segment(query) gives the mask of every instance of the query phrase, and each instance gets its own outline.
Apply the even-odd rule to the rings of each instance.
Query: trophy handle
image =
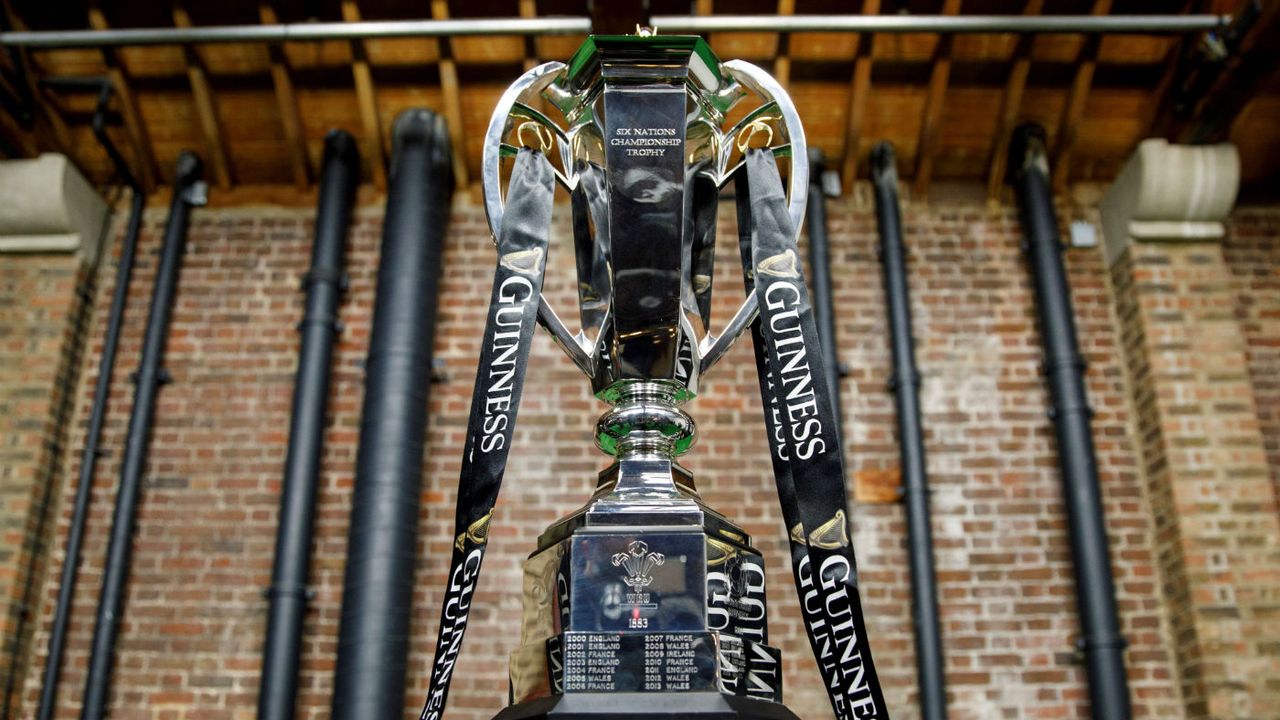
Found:
[[[788,210],[795,232],[799,233],[805,215],[809,185],[809,163],[805,133],[792,100],[776,79],[754,64],[740,60],[723,62],[722,67],[738,82],[754,92],[777,109],[786,128],[789,141],[787,145],[773,149],[775,155],[789,155],[791,164],[788,180]],[[708,334],[699,345],[699,373],[705,373],[719,361],[758,316],[758,302],[754,293],[749,293],[720,335]],[[722,174],[722,181],[726,182],[738,171],[737,167]],[[740,126],[754,118],[755,112],[740,121]],[[729,148],[723,156],[727,159]]]
[[[499,100],[489,122],[482,151],[482,181],[485,209],[489,226],[494,237],[498,235],[504,212],[504,198],[501,185],[500,164],[506,147],[503,142],[510,129],[510,117],[513,109],[525,99],[537,97],[565,67],[564,63],[552,61],[542,64],[527,71],[508,87]],[[593,375],[590,345],[584,333],[573,334],[549,305],[544,295],[540,295],[537,319],[578,367],[589,376]],[[569,152],[564,132],[552,122],[530,107],[525,107],[523,114],[551,132],[560,141],[557,145],[561,154]],[[567,180],[557,172],[561,184],[569,184]],[[571,167],[567,161],[563,166]]]

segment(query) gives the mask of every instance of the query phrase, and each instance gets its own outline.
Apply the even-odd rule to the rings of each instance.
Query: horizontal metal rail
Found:
[[[1087,34],[1125,33],[1138,34],[1167,34],[1211,30],[1231,23],[1231,15],[1196,14],[1192,15],[1049,15],[1036,16],[1004,15],[943,16],[937,15],[772,15],[652,16],[651,23],[659,32],[667,34],[736,31],[850,33],[1054,33]]]
[[[584,17],[550,17],[546,18],[499,18],[341,22],[314,22],[174,28],[137,28],[8,32],[0,33],[0,45],[42,49],[126,46],[304,42],[424,37],[583,34],[591,32],[591,19]],[[793,15],[653,16],[649,23],[665,34],[734,31],[854,33],[975,33],[1166,34],[1213,30],[1232,21],[1229,15],[1198,14],[1192,15],[1050,15],[1046,16],[834,15]]]
[[[268,43],[424,37],[583,34],[590,32],[591,19],[583,17],[505,18],[340,22],[313,22],[278,24],[213,26],[176,28],[148,28],[6,32],[0,34],[0,46],[17,46],[31,48],[96,48],[118,46],[216,44],[223,43]]]

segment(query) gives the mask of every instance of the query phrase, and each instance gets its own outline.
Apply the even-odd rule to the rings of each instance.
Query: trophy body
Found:
[[[766,133],[781,140],[774,155],[789,160],[790,207],[798,228],[807,182],[803,134],[786,94],[763,72],[744,63],[720,63],[699,37],[592,37],[567,65],[552,62],[530,71],[510,88],[493,116],[485,149],[485,197],[491,225],[499,227],[502,214],[501,161],[536,133],[571,196],[582,331],[572,335],[544,302],[538,318],[590,378],[597,396],[613,406],[598,422],[596,444],[618,459],[600,475],[596,492],[581,509],[547,529],[524,567],[521,639],[511,658],[511,705],[497,718],[796,718],[782,703],[781,654],[769,645],[763,560],[742,528],[701,501],[691,475],[675,461],[693,443],[695,426],[680,405],[696,394],[700,376],[755,317],[750,297],[718,337],[708,332],[718,189],[733,175],[734,139]],[[727,130],[725,117],[739,100],[755,95],[761,105]],[[561,112],[563,126],[543,114],[549,105]]]

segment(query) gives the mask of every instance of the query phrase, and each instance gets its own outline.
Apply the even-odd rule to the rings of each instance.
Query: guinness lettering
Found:
[[[484,337],[488,339],[480,358],[467,428],[466,445],[458,487],[458,510],[455,523],[457,542],[453,553],[432,666],[430,686],[420,720],[441,720],[446,705],[451,679],[468,623],[471,601],[486,546],[488,523],[502,482],[532,340],[533,324],[544,275],[555,174],[544,155],[525,148],[518,153],[512,174],[526,190],[512,199],[509,217],[517,221],[510,227],[504,226],[498,236],[499,261],[495,270],[496,283],[489,306]]]
[[[869,717],[887,720],[887,714],[869,648],[853,571],[853,557],[844,522],[845,495],[844,472],[830,411],[835,401],[822,377],[817,334],[795,247],[795,232],[786,209],[786,199],[773,157],[765,151],[747,150],[745,179],[738,193],[740,225],[750,227],[750,246],[742,253],[749,287],[756,293],[760,309],[757,331],[757,366],[775,458],[775,469],[786,526],[791,530],[793,568],[808,636],[829,691],[829,697],[838,720]]]
[[[494,312],[495,325],[500,328],[512,328],[495,332],[489,352],[494,354],[489,371],[489,381],[484,402],[483,436],[479,443],[480,452],[489,453],[497,449],[505,448],[511,427],[510,412],[512,408],[513,382],[517,367],[516,363],[523,331],[522,325],[530,299],[535,296],[532,283],[522,276],[514,275],[503,280],[498,290],[497,298],[500,304]]]
[[[443,615],[444,620],[439,634],[440,642],[446,645],[446,652],[440,653],[438,647],[432,673],[432,692],[429,696],[420,720],[439,720],[444,710],[447,689],[461,645],[469,617],[470,600],[474,590],[474,579],[479,570],[483,556],[482,547],[475,547],[453,571],[447,593]]]
[[[828,446],[822,421],[818,416],[818,406],[812,371],[808,362],[808,354],[798,308],[802,295],[793,283],[781,280],[769,285],[765,292],[766,306],[774,312],[768,318],[769,340],[777,357],[784,361],[778,372],[784,391],[785,413],[790,431],[789,438],[797,457],[804,460],[826,451]]]

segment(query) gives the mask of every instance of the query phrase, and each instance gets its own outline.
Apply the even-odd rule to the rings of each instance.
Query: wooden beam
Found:
[[[774,65],[774,76],[782,86],[787,87],[790,83],[791,60],[790,55],[790,33],[778,33],[776,58]],[[795,13],[795,0],[778,0],[776,13],[780,16],[789,16]]]
[[[386,188],[387,177],[385,145],[383,141],[380,118],[377,107],[376,91],[364,41],[351,41],[353,82],[363,130],[361,140],[364,155],[369,161],[373,182],[378,189]],[[347,22],[360,22],[361,16],[356,0],[343,0],[341,7],[343,20]]]
[[[17,48],[18,65],[12,68],[14,74],[11,79],[20,102],[24,95],[32,105],[29,109],[33,126],[25,132],[33,136],[35,147],[52,148],[66,156],[83,171],[87,171],[87,166],[71,136],[71,132],[57,105],[51,98],[47,90],[40,87],[38,80],[39,66],[34,62],[30,52],[24,48]],[[0,0],[7,22],[7,27],[18,32],[28,31],[30,26],[13,10],[10,0]],[[22,87],[16,87],[17,83],[22,83]]]
[[[1152,96],[1153,100],[1144,106],[1141,126],[1146,130],[1139,138],[1167,137],[1165,130],[1169,129],[1172,116],[1171,104],[1174,97],[1174,82],[1177,77],[1182,57],[1188,44],[1197,42],[1198,38],[1194,36],[1172,36],[1169,41],[1169,48],[1163,61],[1164,70]],[[1192,11],[1196,0],[1184,0],[1178,14],[1185,14]]]
[[[206,144],[215,181],[220,188],[227,189],[233,184],[232,167],[223,129],[217,113],[216,101],[202,60],[197,50],[190,46],[184,46],[183,50],[186,63],[186,69],[196,107],[197,115]],[[192,22],[186,9],[180,6],[175,6],[172,12],[175,25],[180,28],[192,27]]]
[[[304,189],[309,186],[311,178],[311,165],[298,103],[287,58],[281,46],[273,44],[267,47],[276,102],[295,183],[298,187]],[[259,7],[259,17],[262,24],[279,24],[279,18],[271,3],[261,3]]]
[[[535,36],[525,36],[525,57],[523,63],[524,70],[528,71],[538,64],[538,59],[541,55],[539,47],[539,38]],[[521,18],[532,19],[537,17],[536,0],[518,0],[518,13]]]
[[[40,151],[31,133],[20,126],[18,122],[7,112],[0,112],[0,151],[9,159],[28,158],[37,156]]]
[[[154,190],[161,175],[154,153],[145,119],[140,110],[127,70],[118,54],[111,48],[102,48],[102,56],[119,102],[125,126],[133,152],[134,167],[131,168],[139,182],[148,193]],[[91,6],[88,11],[90,28],[97,30],[104,30],[110,28],[100,7]]]
[[[862,124],[865,117],[867,98],[871,88],[871,75],[875,36],[869,33],[864,42],[861,35],[855,35],[853,39],[855,60],[842,168],[842,179],[845,188],[852,188],[857,175]],[[861,15],[879,15],[880,0],[863,0]]]
[[[450,135],[456,187],[464,190],[468,184],[468,167],[461,104],[461,97],[455,61],[453,61],[451,43],[448,39],[438,39],[438,48],[440,81],[444,98],[445,115]],[[431,0],[431,10],[433,19],[441,20],[450,18],[447,0]]]
[[[1094,35],[1086,37],[1077,59],[1076,71],[1061,118],[1051,160],[1052,184],[1053,190],[1061,190],[1065,188],[1070,172],[1071,155],[1078,136],[1079,124],[1083,116],[1096,66],[1102,37]],[[1091,15],[1105,15],[1110,12],[1111,0],[1095,0],[1091,11]]]
[[[1280,47],[1280,2],[1264,3],[1261,13],[1236,49],[1226,61],[1224,67],[1202,98],[1197,98],[1195,113],[1178,130],[1176,138],[1179,142],[1195,144],[1223,142],[1230,136],[1239,118],[1251,101],[1272,85],[1273,80],[1280,72],[1280,63],[1276,62],[1276,48]]]
[[[952,59],[954,36],[949,34],[938,37],[933,59],[929,87],[922,118],[918,143],[914,179],[915,194],[921,198],[926,197],[931,178],[934,157],[942,118]],[[961,0],[944,0],[942,15],[959,15]]]
[[[1012,57],[1012,65],[1002,96],[998,118],[992,142],[992,149],[988,173],[987,197],[989,202],[996,203],[1001,197],[1007,161],[1008,149],[1012,132],[1018,119],[1031,63],[1031,54],[1035,41],[1035,35],[1025,34],[1018,37]],[[1043,8],[1044,0],[1027,0],[1022,15],[1039,15]]]

